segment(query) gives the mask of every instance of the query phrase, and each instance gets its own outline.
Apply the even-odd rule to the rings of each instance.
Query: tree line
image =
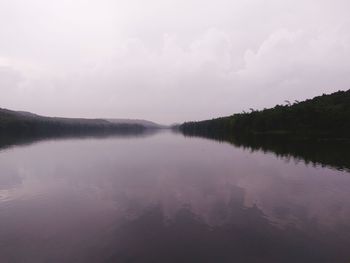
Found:
[[[260,110],[251,109],[249,113],[244,112],[225,117],[196,122],[186,122],[178,127],[184,133],[190,135],[207,135],[219,137],[224,135],[235,134],[291,134],[303,136],[338,137],[350,137],[350,90],[345,91],[339,91],[328,95],[324,94],[320,96],[300,102],[296,101],[292,103],[288,101],[281,105],[277,105],[272,108]]]

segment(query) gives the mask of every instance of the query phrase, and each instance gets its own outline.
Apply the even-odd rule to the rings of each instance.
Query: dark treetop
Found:
[[[296,101],[292,103],[288,101],[283,105],[277,105],[273,108],[261,110],[257,110],[251,109],[251,113],[239,113],[231,116],[196,122],[186,122],[179,127],[185,134],[200,135],[213,133],[217,134],[250,133],[259,134],[291,134],[306,137],[316,136],[326,138],[335,137],[339,138],[350,137],[350,90],[347,91],[339,91],[329,95],[323,95],[301,102]]]

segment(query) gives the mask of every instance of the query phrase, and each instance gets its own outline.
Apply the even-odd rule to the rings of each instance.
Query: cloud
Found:
[[[301,31],[293,32],[283,29],[275,32],[262,43],[256,52],[249,50],[245,52],[245,66],[237,72],[241,84],[258,92],[257,94],[268,94],[269,96],[275,94],[277,100],[283,101],[282,96],[297,99],[317,95],[324,92],[330,92],[341,89],[348,89],[350,81],[350,43],[347,39],[343,39],[341,32],[315,32]]]
[[[7,68],[18,72],[2,73],[2,97],[0,101],[2,106],[32,111],[48,115],[94,117],[116,117],[145,118],[167,123],[195,119],[203,119],[230,114],[251,108],[269,107],[286,100],[303,99],[326,92],[349,88],[350,39],[349,29],[350,19],[345,11],[349,5],[346,1],[313,0],[280,2],[274,0],[228,1],[224,0],[214,4],[210,1],[151,1],[146,4],[136,0],[129,3],[118,1],[61,1],[49,5],[41,0],[5,1],[0,12],[0,23],[9,27],[0,26],[0,35],[4,41],[0,42],[1,56],[8,58]],[[22,78],[13,76],[18,73]]]
[[[2,88],[8,90],[15,89],[22,78],[20,73],[17,71],[9,67],[4,66],[0,66],[0,80]]]
[[[16,98],[19,93],[19,85],[23,79],[23,77],[20,72],[13,68],[9,66],[5,65],[0,61],[0,86],[1,92],[0,101],[1,105],[0,107],[6,107],[6,105],[10,105],[14,102]]]

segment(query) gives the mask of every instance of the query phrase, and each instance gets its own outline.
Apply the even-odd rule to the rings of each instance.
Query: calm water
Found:
[[[46,140],[18,145],[13,142],[0,150],[0,262],[203,262],[282,263],[287,262],[350,263],[350,173],[318,165],[306,165],[303,161],[292,158],[280,158],[271,152],[253,151],[229,144],[201,138],[188,138],[169,132],[162,132],[147,136]]]

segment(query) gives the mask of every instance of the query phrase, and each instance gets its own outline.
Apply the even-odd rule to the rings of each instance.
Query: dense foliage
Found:
[[[316,135],[323,136],[333,136],[350,137],[350,90],[346,91],[339,91],[329,95],[323,95],[301,102],[296,102],[292,104],[287,101],[287,105],[278,105],[273,108],[258,111],[253,110],[249,113],[241,113],[226,117],[197,122],[188,122],[181,125],[179,129],[186,134],[199,135],[211,134],[213,136],[218,136],[236,133],[255,133],[271,134],[276,133],[283,134],[301,134],[307,136],[312,136]]]

